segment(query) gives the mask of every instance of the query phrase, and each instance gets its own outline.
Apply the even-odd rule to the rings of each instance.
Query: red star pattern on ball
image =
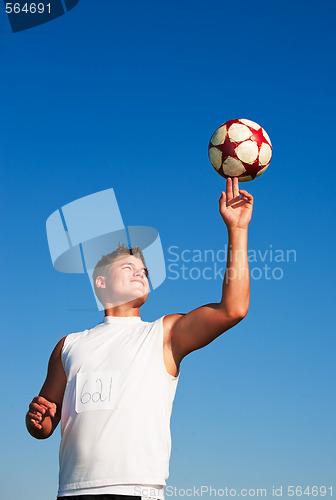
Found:
[[[271,159],[272,146],[264,134],[263,128],[255,122],[248,121],[241,119],[234,119],[226,122],[219,127],[219,129],[225,125],[226,127],[226,133],[224,140],[221,144],[212,144],[211,139],[209,145],[209,156],[211,161],[210,149],[215,148],[222,153],[219,157],[221,160],[221,165],[218,164],[218,156],[217,154],[213,166],[218,173],[225,178],[232,176],[232,169],[237,168],[246,170],[239,174],[233,174],[234,175],[243,180],[251,180],[255,178],[262,169],[266,169]],[[252,141],[257,145],[258,153],[256,160],[253,163],[244,161],[237,156],[236,148],[246,141]],[[242,134],[245,129],[245,134],[241,141],[232,138],[232,135],[237,136],[237,132],[230,135],[230,127],[235,124],[241,125]],[[270,149],[270,157],[268,161],[261,164],[260,157],[260,151],[263,144],[267,144]],[[252,133],[246,138],[246,131],[245,127]],[[214,140],[216,143],[218,140],[218,136]],[[227,166],[231,161],[231,167]],[[217,129],[212,138],[214,137],[218,129]],[[228,164],[224,165],[225,160]],[[239,128],[237,126],[238,132],[239,136]],[[227,172],[224,171],[226,167]]]

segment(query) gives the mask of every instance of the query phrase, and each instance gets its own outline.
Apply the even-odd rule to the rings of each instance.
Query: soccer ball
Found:
[[[215,170],[224,178],[233,177],[237,177],[240,182],[250,181],[261,175],[267,168],[270,162],[272,154],[272,147],[270,139],[265,130],[259,124],[247,119],[234,119],[228,121],[223,124],[215,131],[210,140],[208,152],[210,161]]]

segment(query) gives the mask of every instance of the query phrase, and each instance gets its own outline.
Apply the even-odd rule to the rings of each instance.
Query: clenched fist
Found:
[[[40,438],[48,437],[52,431],[54,426],[52,420],[55,418],[57,410],[57,405],[49,401],[41,396],[36,396],[29,405],[29,410],[26,416],[26,422],[28,430],[34,437],[42,437]],[[41,433],[35,431],[42,431]]]

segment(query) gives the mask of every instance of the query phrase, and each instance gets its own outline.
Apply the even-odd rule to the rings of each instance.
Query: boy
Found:
[[[120,246],[115,252],[103,257],[94,270],[93,280],[97,296],[104,306],[105,312],[104,322],[89,330],[68,335],[57,344],[50,358],[47,376],[39,395],[30,403],[25,422],[29,433],[37,439],[50,437],[61,418],[60,472],[58,498],[77,500],[132,500],[148,497],[163,500],[163,489],[168,475],[171,446],[170,431],[170,417],[179,375],[180,363],[186,355],[207,345],[222,333],[235,325],[246,316],[249,304],[249,278],[247,252],[247,230],[252,214],[253,198],[246,190],[239,190],[237,178],[229,179],[219,201],[219,211],[228,229],[229,247],[221,301],[205,305],[185,314],[173,314],[162,317],[151,323],[141,321],[139,310],[149,296],[148,274],[140,247],[129,249]]]

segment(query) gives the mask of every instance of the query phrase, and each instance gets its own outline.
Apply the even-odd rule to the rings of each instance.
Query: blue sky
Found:
[[[167,280],[150,295],[142,310],[142,318],[150,322],[164,314],[187,312],[203,304],[221,300],[221,279],[193,279],[193,268],[215,267],[215,262],[182,262],[182,250],[219,251],[227,244],[226,229],[218,212],[218,200],[225,183],[208,162],[207,141],[222,122],[240,116],[260,123],[267,130],[273,145],[273,157],[268,170],[259,179],[241,186],[255,196],[254,214],[249,229],[249,248],[256,252],[256,260],[249,263],[258,279],[252,279],[249,315],[238,325],[205,348],[184,358],[172,415],[172,457],[168,485],[181,490],[202,487],[267,488],[269,499],[273,486],[333,486],[335,496],[335,353],[334,298],[334,248],[335,248],[333,179],[335,50],[334,18],[336,13],[334,2],[114,2],[81,0],[71,12],[39,27],[12,34],[3,4],[0,6],[1,120],[0,122],[1,203],[3,242],[2,248],[2,373],[3,424],[0,429],[3,450],[1,497],[7,500],[45,500],[57,496],[59,428],[49,440],[37,441],[29,436],[23,423],[29,401],[37,394],[44,380],[48,358],[56,342],[66,334],[94,326],[101,320],[86,275],[67,275],[54,271],[47,244],[45,223],[51,213],[73,200],[108,188],[114,189],[125,224],[155,227],[159,231],[167,265]],[[187,266],[187,279],[175,279],[170,267],[172,246],[180,257],[179,263]],[[293,250],[287,262],[275,262],[269,252]],[[262,270],[266,264],[281,279],[268,279]]]

